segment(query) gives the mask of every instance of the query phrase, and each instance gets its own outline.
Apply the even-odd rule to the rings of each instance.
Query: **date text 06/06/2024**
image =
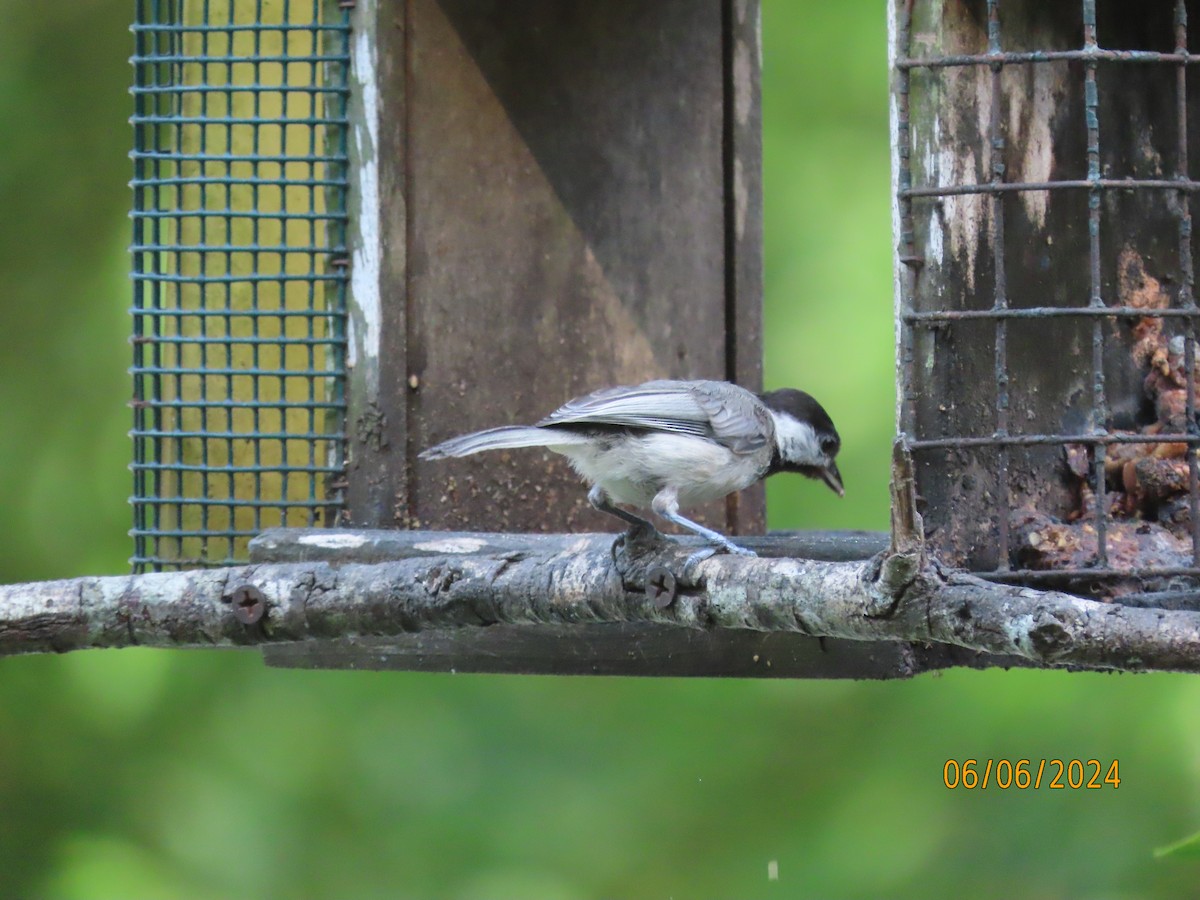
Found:
[[[1096,759],[1025,759],[1011,760],[1006,758],[981,760],[969,758],[964,760],[948,759],[943,767],[943,783],[947,789],[986,789],[991,788],[1024,790],[1031,789],[1116,789],[1120,786],[1119,763],[1116,759],[1106,764]]]

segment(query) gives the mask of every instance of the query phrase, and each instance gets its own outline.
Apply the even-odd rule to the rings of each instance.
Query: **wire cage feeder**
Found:
[[[135,24],[133,242],[134,569],[138,571],[244,562],[247,540],[265,527],[327,524],[340,505],[338,482],[343,468],[346,143],[348,35],[347,11],[318,0],[243,3],[236,0],[138,0]]]
[[[1172,0],[1138,5],[1092,0],[1046,4],[1025,0],[895,0],[892,9],[893,145],[897,255],[899,426],[911,439],[930,541],[944,560],[993,577],[1114,596],[1194,587],[1200,572],[1197,446],[1193,203],[1199,118],[1190,101],[1200,93],[1188,22],[1196,4]]]

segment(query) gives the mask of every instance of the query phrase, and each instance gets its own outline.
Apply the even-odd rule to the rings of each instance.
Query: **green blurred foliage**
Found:
[[[1200,823],[1200,682],[1186,677],[963,671],[896,684],[533,678],[272,671],[250,654],[114,651],[0,660],[0,896],[70,898],[356,897],[571,900],[593,897],[791,897],[1168,898],[1194,895],[1196,862],[1151,855]],[[127,303],[128,2],[101,0],[31,4],[0,0],[0,236],[4,323],[0,341],[0,582],[122,571],[128,554]],[[768,384],[801,384],[823,399],[844,432],[845,501],[791,478],[771,485],[773,526],[885,528],[887,459],[893,408],[889,197],[884,4],[766,0],[764,19]],[[1123,782],[1116,791],[949,791],[941,783],[947,758],[1119,758]]]
[[[1171,845],[1156,849],[1154,855],[1158,858],[1174,856],[1200,859],[1200,831]]]

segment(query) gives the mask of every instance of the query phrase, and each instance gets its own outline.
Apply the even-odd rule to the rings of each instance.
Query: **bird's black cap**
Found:
[[[830,455],[835,455],[840,447],[840,438],[830,416],[816,399],[806,392],[789,388],[784,388],[758,395],[763,403],[773,411],[787,414],[798,421],[810,423],[820,439],[829,436],[833,439],[834,445]]]

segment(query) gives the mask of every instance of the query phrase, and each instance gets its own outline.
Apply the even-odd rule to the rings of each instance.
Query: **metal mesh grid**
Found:
[[[346,124],[348,57],[348,10],[317,0],[137,0],[135,25],[133,232],[134,552],[134,571],[227,564],[245,560],[247,539],[266,527],[319,525],[340,507],[343,465]]]
[[[899,314],[900,428],[909,434],[913,451],[981,451],[1000,488],[995,501],[994,535],[997,564],[980,573],[999,580],[1039,582],[1066,579],[1162,578],[1200,576],[1200,520],[1197,484],[1197,445],[1194,324],[1199,312],[1195,299],[1191,199],[1200,187],[1188,172],[1188,68],[1200,64],[1200,56],[1188,52],[1187,4],[1182,0],[1173,3],[1174,50],[1168,51],[1100,47],[1096,0],[1081,0],[1083,47],[1006,50],[1000,14],[1015,4],[985,0],[987,52],[928,56],[911,56],[913,0],[897,0],[894,76],[899,247]],[[1043,446],[1088,447],[1089,482],[1096,499],[1088,520],[1096,535],[1095,557],[1085,566],[1048,571],[1012,565],[1014,547],[1009,518],[1013,510],[1009,468],[1013,448]],[[1114,446],[1126,444],[1187,445],[1187,503],[1190,514],[1191,558],[1180,565],[1127,567],[1110,561],[1111,516],[1107,513],[1105,458]],[[1081,66],[1085,116],[1086,177],[1033,181],[1007,180],[1004,156],[1009,127],[1001,112],[1001,76],[1007,67],[1044,65],[1067,61]],[[1011,305],[1007,286],[1004,197],[1028,192],[1085,193],[1090,294],[1081,305]],[[1071,433],[1023,433],[1010,411],[1010,328],[1015,322],[1066,320],[1085,323],[1090,332],[1092,428]],[[958,66],[990,72],[990,119],[982,139],[991,146],[990,176],[975,183],[914,184],[910,114],[914,72],[947,70]],[[1106,321],[1155,318],[1182,332],[1186,393],[1185,428],[1133,436],[1112,429],[1105,377]],[[994,348],[994,429],[988,434],[917,434],[917,398],[922,388],[915,348],[919,333],[967,321],[990,327]],[[1173,170],[1165,177],[1113,177],[1101,169],[1102,129],[1120,124],[1101,122],[1098,65],[1174,67],[1175,77],[1174,115],[1176,124]],[[915,283],[926,260],[914,222],[914,204],[976,194],[987,198],[993,282],[989,306],[973,309],[915,309]],[[1178,258],[1172,306],[1160,309],[1127,306],[1105,297],[1101,274],[1101,229],[1128,227],[1103,216],[1105,192],[1153,192],[1178,220]],[[1030,3],[1018,9],[1028,15]]]

